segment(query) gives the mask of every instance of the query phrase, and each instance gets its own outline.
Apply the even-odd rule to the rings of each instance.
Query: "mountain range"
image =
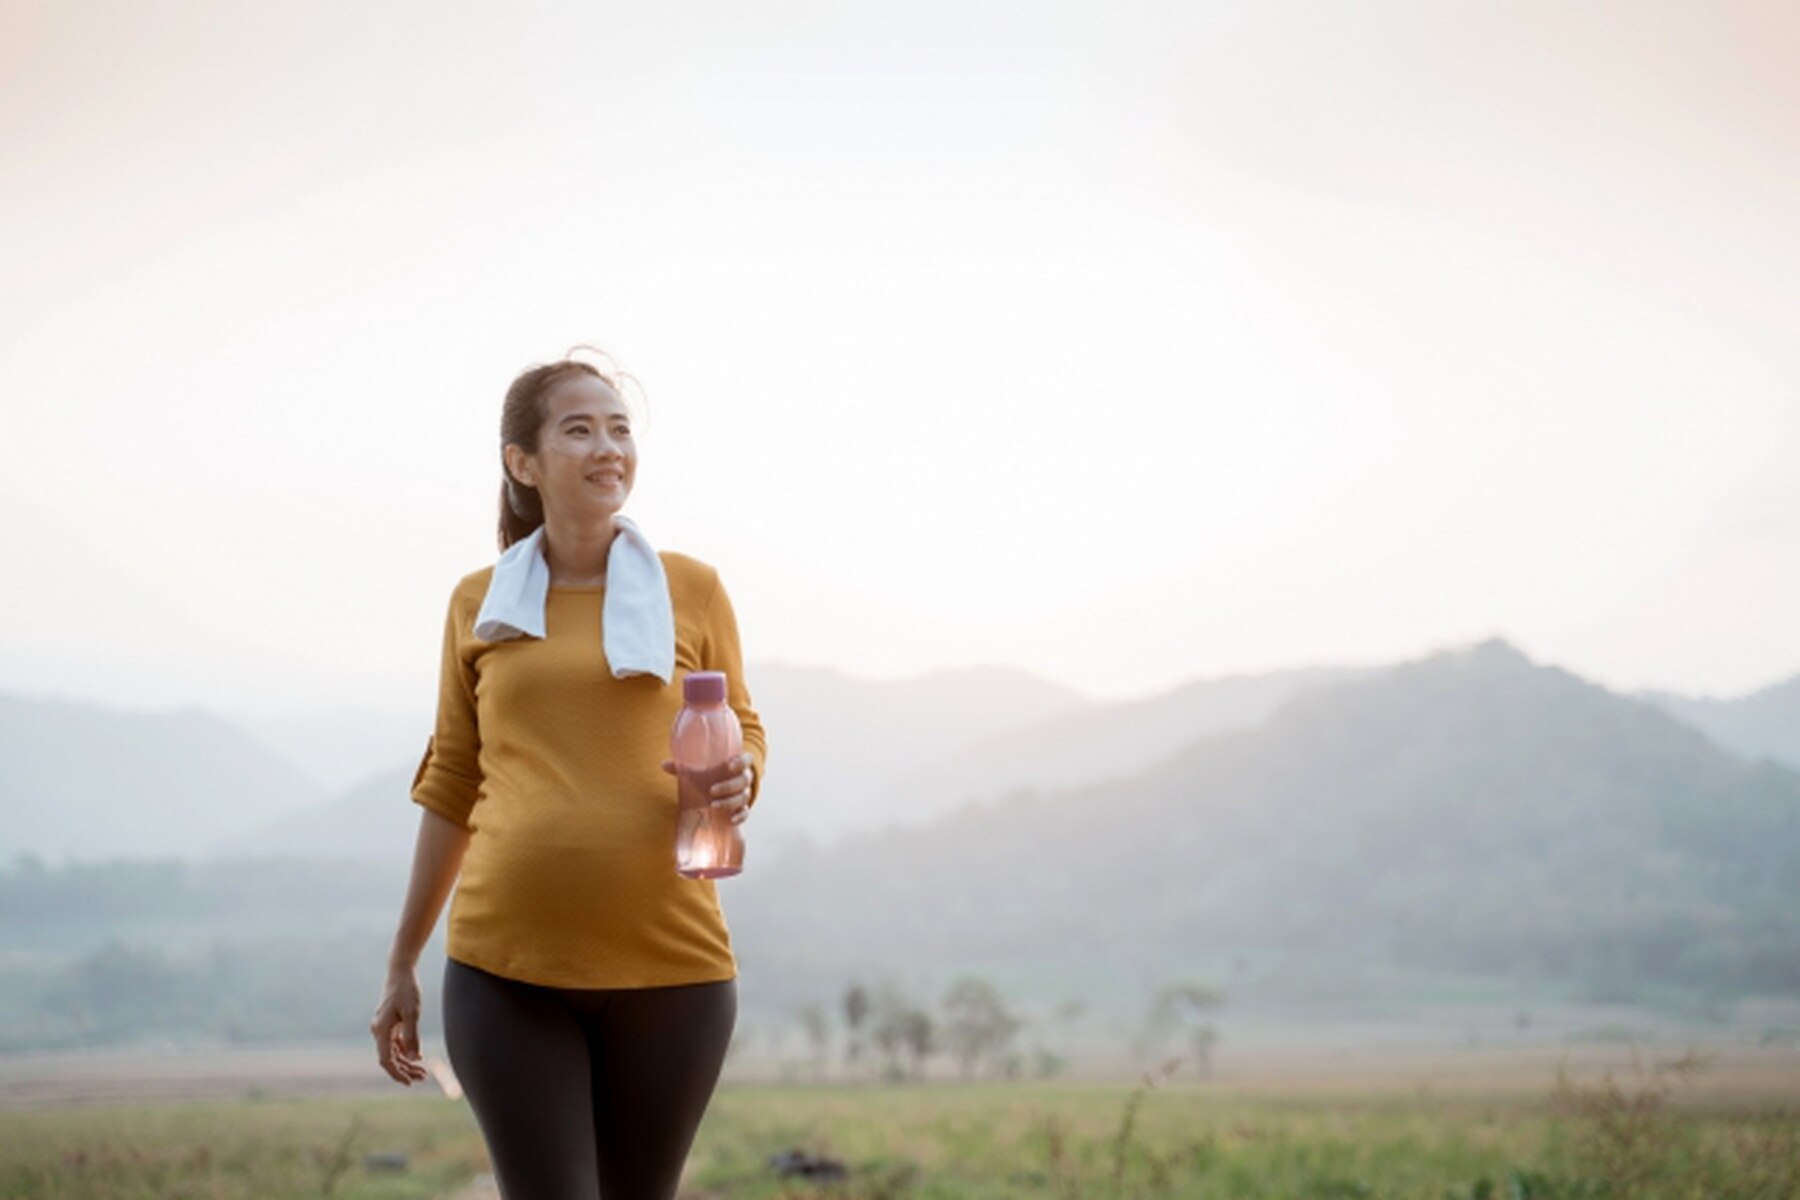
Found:
[[[883,686],[814,672],[770,670],[761,705],[792,755],[812,761],[811,803],[839,802],[835,836],[770,832],[774,811],[805,802],[804,776],[778,785],[779,757],[753,822],[746,873],[719,885],[747,990],[765,1017],[839,995],[848,980],[888,981],[929,996],[970,971],[1047,1008],[1066,1001],[1127,1015],[1170,980],[1221,984],[1241,1011],[1368,1004],[1386,1019],[1434,994],[1560,995],[1575,1002],[1640,1002],[1650,995],[1800,998],[1800,773],[1758,741],[1729,745],[1689,721],[1741,720],[1731,707],[1620,695],[1495,639],[1390,665],[1204,680],[1136,705],[1098,706],[1013,672],[915,680],[892,701]],[[39,1002],[114,977],[139,978],[240,1014],[279,998],[284,1017],[245,1036],[350,1027],[394,922],[418,817],[405,795],[413,764],[381,770],[334,796],[235,728],[199,712],[150,717],[11,697],[0,708],[0,810],[8,836],[0,868],[0,1016],[0,1045],[59,1044],[88,1036]],[[202,845],[210,858],[157,861]],[[139,1027],[122,1015],[111,1037]]]
[[[300,767],[224,719],[199,709],[147,713],[123,712],[92,704],[0,694],[0,856],[31,853],[50,859],[94,860],[122,856],[186,855],[203,852],[221,840],[250,835],[281,815],[318,805],[327,799],[323,789]]]
[[[1021,790],[1063,790],[1133,775],[1205,735],[1258,728],[1296,694],[1381,675],[1382,667],[1320,667],[1202,679],[1133,702],[1097,703],[1017,669],[973,668],[890,682],[857,679],[829,669],[764,664],[752,669],[757,707],[771,733],[770,776],[752,830],[767,847],[803,840],[824,846],[848,834],[927,824],[961,808]],[[406,793],[429,727],[426,720],[345,710],[239,723],[194,708],[172,713],[119,712],[94,704],[0,694],[0,812],[7,832],[0,854],[32,853],[48,859],[94,860],[118,855],[229,856],[268,854],[383,858],[408,852],[418,816]],[[1732,701],[1644,691],[1635,698],[1663,710],[1733,753],[1800,766],[1800,677]]]
[[[1030,980],[1232,975],[1238,994],[1296,989],[1284,965],[1303,958],[1309,972],[1380,967],[1574,982],[1600,999],[1654,981],[1688,987],[1800,994],[1800,773],[1765,756],[1745,760],[1650,702],[1619,696],[1494,640],[1293,694],[1259,726],[1206,733],[1131,775],[1080,786],[1014,794],[969,807],[923,827],[854,834],[825,850],[797,849],[768,872],[747,871],[730,895],[746,962],[765,966],[760,986],[778,990],[816,961],[874,976],[885,964],[931,962],[947,973],[976,966]]]

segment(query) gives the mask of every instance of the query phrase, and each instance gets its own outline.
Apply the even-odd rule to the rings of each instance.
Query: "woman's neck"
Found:
[[[617,530],[610,518],[603,528],[567,527],[546,519],[543,546],[552,585],[573,586],[592,586],[605,583],[608,555]]]

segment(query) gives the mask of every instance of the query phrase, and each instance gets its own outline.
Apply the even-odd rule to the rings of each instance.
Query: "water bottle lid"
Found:
[[[723,703],[727,696],[726,674],[716,671],[696,671],[685,675],[683,682],[684,702],[691,704]]]

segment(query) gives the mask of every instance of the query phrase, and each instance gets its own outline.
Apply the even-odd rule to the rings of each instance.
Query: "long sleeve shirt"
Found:
[[[487,642],[475,638],[473,628],[493,567],[467,574],[454,588],[445,621],[437,720],[412,786],[411,798],[472,833],[449,912],[448,956],[498,975],[544,985],[578,988],[634,988],[716,981],[736,977],[736,964],[714,881],[684,878],[675,871],[676,780],[659,765],[668,757],[670,728],[682,702],[681,677],[695,669],[726,672],[729,704],[742,724],[745,749],[756,761],[752,804],[761,788],[767,741],[744,680],[735,614],[715,569],[689,556],[661,551],[675,618],[676,674],[670,685],[653,676],[612,677],[600,639],[604,586],[551,586],[546,600],[546,637]]]

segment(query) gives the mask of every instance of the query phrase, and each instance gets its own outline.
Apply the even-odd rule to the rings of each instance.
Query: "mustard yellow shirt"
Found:
[[[436,724],[411,788],[412,799],[472,833],[449,911],[448,956],[501,976],[544,985],[583,988],[635,988],[734,979],[736,964],[714,881],[685,879],[674,871],[676,783],[659,765],[668,757],[670,728],[682,702],[681,677],[694,670],[721,670],[728,676],[728,700],[743,728],[745,750],[756,758],[754,802],[763,778],[766,738],[744,681],[735,613],[714,568],[686,555],[660,552],[672,599],[676,637],[676,678],[667,686],[651,675],[614,679],[601,646],[603,586],[551,586],[546,602],[546,637],[484,642],[472,630],[494,568],[489,566],[463,577],[452,592],[445,624]]]

